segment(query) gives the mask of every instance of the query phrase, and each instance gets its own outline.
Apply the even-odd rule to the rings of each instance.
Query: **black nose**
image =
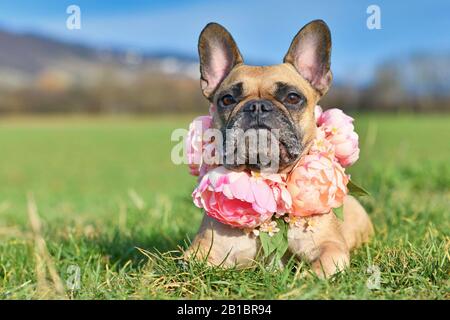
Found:
[[[247,102],[243,107],[243,111],[246,112],[256,113],[269,112],[273,110],[273,105],[270,101],[264,100],[254,100]]]

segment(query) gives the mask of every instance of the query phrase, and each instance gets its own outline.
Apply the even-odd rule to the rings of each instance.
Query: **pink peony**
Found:
[[[212,127],[212,117],[208,115],[209,116],[200,116],[194,119],[194,120],[189,126],[189,131],[186,140],[186,151],[189,169],[190,169],[190,174],[197,176],[204,174],[209,169],[207,165],[203,162],[203,153],[206,148],[211,147],[211,141],[204,141],[203,136],[204,132]]]
[[[314,111],[315,118],[316,122],[317,123],[321,116],[323,112],[322,108],[318,105],[316,105]]]
[[[252,229],[271,219],[274,213],[290,209],[291,198],[286,188],[286,184],[281,177],[281,175],[264,176],[259,174],[252,174],[245,172],[233,172],[221,166],[213,169],[206,173],[195,190],[192,195],[196,206],[205,210],[208,215],[223,223],[239,228]]]
[[[291,210],[292,206],[292,199],[290,194],[287,188],[287,184],[286,182],[287,178],[287,174],[266,174],[262,173],[258,174],[259,173],[252,172],[252,177],[261,177],[269,186],[272,190],[277,206],[276,214],[279,216],[283,215]]]
[[[310,154],[327,154],[332,158],[336,157],[335,156],[335,146],[326,138],[327,136],[322,126],[316,129],[316,137],[313,141],[310,148],[309,153]]]
[[[324,214],[329,212],[333,208],[338,208],[343,204],[344,198],[347,193],[347,188],[348,178],[340,164],[333,160],[329,155],[324,153],[320,154],[311,154],[304,157],[300,160],[299,165],[291,172],[287,186],[293,201],[293,216],[307,216],[315,214]]]
[[[345,114],[342,110],[333,108],[321,113],[317,121],[318,128],[325,131],[326,139],[335,146],[335,156],[342,166],[347,167],[353,164],[359,158],[358,135],[354,130],[353,119]]]

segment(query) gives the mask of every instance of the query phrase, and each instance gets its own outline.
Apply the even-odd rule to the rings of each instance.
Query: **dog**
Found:
[[[231,128],[238,128],[245,131],[251,128],[279,129],[281,133],[279,139],[280,148],[279,173],[289,172],[303,155],[307,154],[316,132],[315,107],[322,96],[326,94],[332,82],[332,73],[330,69],[331,43],[331,35],[327,24],[321,20],[315,20],[304,26],[294,38],[285,56],[282,64],[267,66],[254,66],[246,65],[232,36],[224,27],[216,23],[210,23],[203,30],[199,38],[198,48],[200,61],[201,87],[203,94],[213,106],[213,127],[222,131]],[[333,212],[302,219],[301,227],[290,225],[288,232],[288,254],[309,262],[314,272],[320,277],[329,277],[349,266],[351,250],[368,241],[374,232],[372,224],[365,210],[355,198],[347,196],[343,204],[344,218],[341,222]],[[205,214],[198,233],[184,254],[186,258],[205,259],[211,265],[245,267],[254,262],[260,247],[258,238],[242,230],[220,223]],[[227,168],[233,170],[261,170],[262,166],[245,164],[226,164]]]

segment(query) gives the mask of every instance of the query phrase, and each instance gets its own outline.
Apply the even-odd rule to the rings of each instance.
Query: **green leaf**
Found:
[[[259,236],[261,243],[263,249],[264,257],[268,257],[273,253],[277,259],[281,259],[287,250],[288,249],[287,232],[288,231],[287,224],[283,219],[276,219],[277,226],[280,230],[271,237],[268,233],[264,232],[260,232]]]
[[[278,227],[281,230],[277,233],[281,236],[279,236],[280,239],[275,253],[277,259],[281,259],[284,255],[288,248],[288,240],[287,236],[288,228],[288,224],[282,219],[277,219],[277,223]]]
[[[370,195],[368,191],[354,183],[352,180],[349,180],[348,184],[347,185],[349,192],[349,194],[357,196],[368,196]]]
[[[335,213],[336,217],[342,221],[344,220],[343,206],[341,206],[337,208],[333,208],[333,212]]]
[[[263,250],[264,256],[267,257],[273,252],[273,247],[271,244],[271,237],[267,234],[269,233],[261,232],[260,232],[259,236]]]
[[[288,244],[287,237],[278,247],[275,253],[277,259],[281,260],[284,255],[288,249]]]

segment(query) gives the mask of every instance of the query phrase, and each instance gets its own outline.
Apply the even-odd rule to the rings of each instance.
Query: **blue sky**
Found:
[[[130,0],[124,1],[60,0],[20,1],[1,1],[0,6],[0,28],[44,34],[70,41],[85,43],[100,47],[115,47],[145,51],[175,51],[195,57],[198,34],[206,23],[213,21],[223,24],[233,34],[247,62],[280,63],[295,33],[308,21],[320,18],[328,23],[332,31],[333,45],[332,67],[337,79],[357,82],[369,78],[376,65],[389,58],[416,52],[450,52],[450,0],[422,1],[341,1],[299,0],[267,1],[261,0],[179,1],[175,0],[155,1]],[[65,26],[67,5],[76,4],[81,8],[82,30],[68,30]],[[367,8],[371,3],[381,7],[381,30],[369,30],[366,26]]]

